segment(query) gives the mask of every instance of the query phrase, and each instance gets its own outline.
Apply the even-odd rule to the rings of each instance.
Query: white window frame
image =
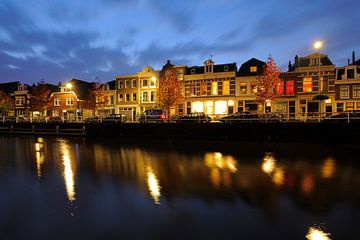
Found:
[[[356,99],[360,98],[360,85],[354,85],[353,88],[353,98]],[[356,94],[357,91],[359,94]]]
[[[61,106],[61,99],[59,98],[54,98],[54,106]]]
[[[349,99],[350,90],[349,92],[349,86],[340,86],[340,99]],[[344,91],[348,92],[347,93],[347,96],[343,96],[342,93]]]
[[[74,104],[74,99],[72,98],[66,98],[66,106],[73,106]]]

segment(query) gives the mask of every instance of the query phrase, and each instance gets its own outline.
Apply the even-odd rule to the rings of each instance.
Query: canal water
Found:
[[[103,139],[68,138],[22,136],[0,136],[0,239],[210,239],[360,239],[360,169],[359,148],[350,146],[302,144],[230,143],[186,141],[174,141]]]

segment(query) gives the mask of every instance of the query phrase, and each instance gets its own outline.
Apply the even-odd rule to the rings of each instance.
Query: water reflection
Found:
[[[312,226],[314,227],[310,227],[308,232],[306,236],[306,239],[311,240],[331,240],[330,236],[332,235],[329,233],[327,233],[318,226]]]
[[[270,175],[271,174],[272,174],[274,170],[276,165],[276,161],[272,153],[266,153],[263,160],[262,167],[263,172]]]
[[[327,158],[324,163],[321,171],[322,173],[323,178],[329,178],[333,177],[336,167],[334,159],[330,158]]]
[[[160,186],[159,181],[154,172],[153,169],[149,166],[147,169],[147,182],[150,194],[156,204],[160,204],[160,195],[161,197]]]
[[[37,138],[37,142],[35,144],[35,154],[36,160],[37,172],[37,176],[40,178],[42,175],[42,166],[45,160],[44,153],[44,151],[43,138],[39,138],[41,137]]]
[[[73,167],[74,169],[70,155],[70,146],[65,140],[61,140],[59,141],[60,149],[60,153],[62,158],[63,168],[63,175],[66,189],[67,197],[69,201],[73,201],[76,199],[75,196],[75,187],[74,176],[74,172]]]

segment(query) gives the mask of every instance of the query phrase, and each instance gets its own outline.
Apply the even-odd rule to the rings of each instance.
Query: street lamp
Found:
[[[320,49],[322,48],[323,44],[323,42],[321,41],[317,41],[313,44],[314,50],[315,48],[318,52],[318,80],[319,96],[319,98],[323,91],[323,83],[321,79],[321,58]],[[319,122],[321,118],[321,100],[319,100]]]
[[[72,88],[72,84],[71,83],[67,83],[66,86],[66,88],[70,89],[70,92]]]

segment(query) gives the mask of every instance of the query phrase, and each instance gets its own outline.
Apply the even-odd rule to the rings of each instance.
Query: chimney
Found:
[[[288,66],[288,71],[290,72],[292,69],[292,64],[290,60]]]
[[[352,64],[355,64],[355,51],[353,51],[352,54]]]
[[[296,55],[294,59],[294,64],[296,65],[298,62],[298,55]]]
[[[348,65],[350,65],[350,59],[348,59]]]

